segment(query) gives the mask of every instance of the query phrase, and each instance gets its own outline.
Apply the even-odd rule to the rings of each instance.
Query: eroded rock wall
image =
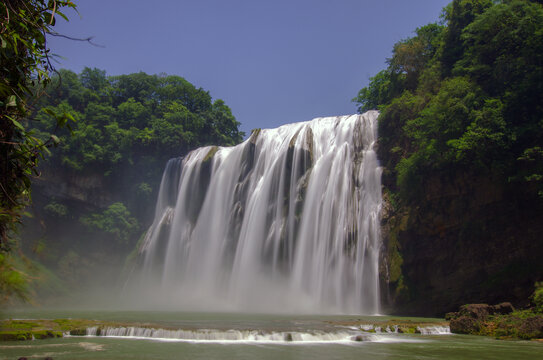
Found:
[[[382,286],[389,311],[395,313],[423,315],[442,315],[467,303],[497,303],[510,300],[516,306],[522,307],[533,290],[534,282],[540,280],[543,275],[543,208],[540,199],[529,197],[524,188],[515,188],[513,184],[501,184],[492,179],[463,171],[444,174],[430,174],[424,178],[424,192],[413,204],[403,205],[394,202],[394,185],[392,176],[384,181],[385,204],[382,218],[384,242],[384,247],[381,271]]]

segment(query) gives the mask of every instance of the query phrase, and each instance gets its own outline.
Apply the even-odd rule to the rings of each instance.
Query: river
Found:
[[[223,314],[134,311],[16,310],[1,313],[2,319],[37,319],[82,318],[144,325],[149,327],[169,329],[170,336],[174,329],[183,329],[182,333],[192,335],[179,338],[154,338],[131,336],[71,336],[55,339],[9,342],[0,342],[0,359],[17,359],[21,357],[42,359],[48,357],[59,359],[317,359],[510,359],[543,359],[543,344],[535,341],[503,341],[484,337],[450,334],[432,335],[388,333],[383,328],[381,333],[369,333],[362,330],[359,326],[345,325],[355,321],[361,324],[385,321],[420,322],[434,322],[441,319],[433,319],[342,315],[336,316]]]

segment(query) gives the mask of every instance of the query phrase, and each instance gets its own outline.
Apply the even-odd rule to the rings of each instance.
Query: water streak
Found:
[[[204,147],[191,152],[183,159],[174,159],[169,162],[163,176],[154,222],[141,249],[143,260],[140,286],[150,295],[139,297],[152,304],[184,309],[283,312],[359,313],[374,314],[379,312],[378,258],[380,245],[381,172],[374,150],[378,112],[371,111],[362,115],[321,118],[268,130],[255,130],[247,141],[235,147]]]

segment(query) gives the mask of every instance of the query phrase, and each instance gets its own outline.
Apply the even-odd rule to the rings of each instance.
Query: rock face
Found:
[[[398,204],[394,199],[395,179],[387,174],[387,154],[379,154],[385,166],[383,179],[384,189],[384,198],[389,204],[384,206],[382,222],[384,247],[381,271],[382,298],[388,301],[388,311],[392,313],[439,316],[456,309],[463,304],[477,302],[497,303],[507,300],[520,307],[525,305],[535,282],[543,278],[543,261],[539,258],[543,251],[543,242],[540,235],[543,231],[543,206],[539,199],[530,198],[524,188],[515,188],[515,184],[504,184],[479,176],[475,173],[452,171],[446,174],[428,174],[424,179],[424,191],[414,204]]]
[[[41,196],[76,202],[88,207],[99,208],[105,207],[114,201],[115,196],[114,192],[109,192],[105,182],[103,174],[97,172],[93,173],[90,172],[84,175],[68,172],[64,173],[47,168],[44,168],[40,177],[36,179],[34,186]]]

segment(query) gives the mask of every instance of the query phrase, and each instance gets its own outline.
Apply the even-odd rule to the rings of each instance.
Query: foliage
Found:
[[[393,50],[394,56],[388,60],[391,72],[395,74],[403,74],[405,80],[402,85],[409,90],[414,90],[417,86],[419,76],[429,62],[433,57],[439,45],[439,40],[443,27],[437,24],[431,24],[418,28],[415,32],[417,36],[396,43]]]
[[[392,81],[390,78],[394,73],[390,72],[386,70],[382,70],[376,75],[370,79],[370,83],[367,87],[360,90],[357,97],[352,99],[359,104],[358,111],[362,113],[369,110],[378,108],[379,105],[389,102],[391,100],[393,91],[391,88]]]
[[[543,282],[537,282],[535,285],[535,289],[531,299],[534,305],[534,312],[539,313],[543,314]]]
[[[20,220],[22,209],[29,202],[31,177],[35,173],[38,160],[57,139],[53,137],[45,140],[39,138],[25,126],[23,120],[28,114],[30,106],[29,100],[36,96],[39,91],[50,82],[49,73],[54,70],[49,60],[49,52],[46,39],[51,33],[57,15],[67,19],[61,11],[64,8],[76,8],[72,1],[39,0],[33,1],[5,0],[0,5],[0,115],[0,250],[4,251],[8,250],[8,232],[13,231]],[[46,109],[54,119],[56,126],[65,124],[70,116],[58,115]]]
[[[68,209],[65,205],[55,202],[51,202],[44,207],[44,210],[53,216],[59,217],[62,218],[66,217],[68,213]]]
[[[26,300],[28,292],[27,287],[27,280],[25,274],[15,268],[10,259],[9,254],[3,253],[0,252],[0,304],[8,302],[13,297]]]
[[[39,106],[58,112],[69,113],[77,122],[73,125],[71,137],[67,130],[59,135],[60,145],[53,153],[53,167],[66,167],[79,173],[89,169],[103,171],[107,176],[118,175],[130,165],[160,172],[166,160],[184,153],[196,147],[212,144],[223,145],[233,145],[241,141],[244,134],[238,130],[239,123],[222,100],[212,100],[208,92],[194,86],[181,77],[162,75],[148,75],[144,73],[107,77],[103,70],[85,68],[79,75],[67,70],[59,70],[60,76],[52,79],[53,85],[48,92],[48,96],[40,99]],[[40,121],[35,129],[44,136],[55,128],[54,120],[48,114],[36,114]]]
[[[117,243],[123,245],[128,244],[129,240],[135,235],[139,228],[138,222],[130,213],[122,203],[117,202],[111,205],[101,213],[93,214],[81,218],[80,221],[86,226],[91,229],[97,229],[101,231],[112,235]]]
[[[415,201],[417,192],[423,190],[425,174],[448,169],[468,169],[477,171],[505,183],[514,181],[527,183],[527,190],[543,197],[543,119],[543,7],[540,2],[521,0],[507,0],[494,2],[490,0],[455,0],[443,10],[443,25],[431,24],[417,29],[415,36],[395,44],[388,68],[372,78],[368,87],[361,89],[356,99],[360,112],[373,108],[381,110],[379,126],[381,150],[385,155],[390,179],[396,179],[397,189],[405,203]]]
[[[462,34],[464,30],[478,15],[482,13],[492,5],[492,0],[454,0],[449,6],[444,9],[443,17],[446,21],[447,25],[443,33],[443,39],[440,45],[440,51],[438,55],[445,75],[450,75],[452,69],[457,61],[461,59],[465,51],[465,45],[462,39]]]

